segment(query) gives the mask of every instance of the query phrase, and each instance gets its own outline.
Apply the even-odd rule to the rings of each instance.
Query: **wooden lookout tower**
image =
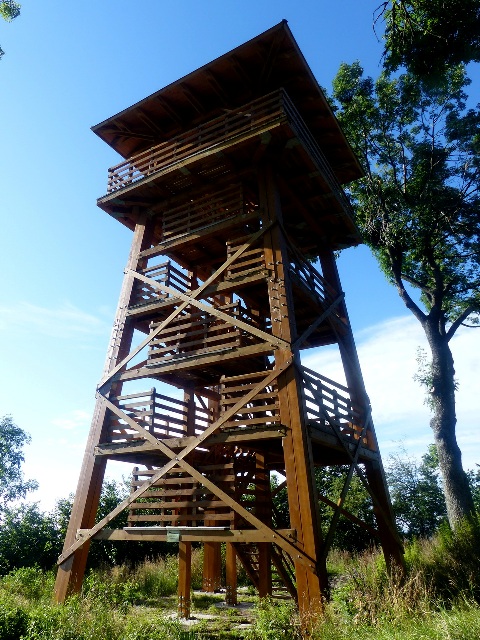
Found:
[[[344,502],[353,473],[357,473],[370,495],[376,519],[376,533],[389,563],[401,563],[401,554],[369,406],[333,253],[361,241],[341,185],[361,176],[360,167],[288,27],[286,21],[94,127],[94,132],[125,159],[109,170],[107,192],[98,202],[99,207],[133,231],[133,237],[103,376],[97,389],[97,402],[56,583],[57,601],[80,588],[91,539],[176,541],[179,548],[179,614],[189,616],[191,544],[198,541],[204,548],[204,590],[213,591],[221,582],[220,545],[225,544],[226,600],[236,603],[236,565],[241,561],[261,597],[271,593],[274,575],[299,603],[300,610],[319,608],[327,593],[326,558],[338,520],[345,516],[363,524],[345,511]],[[131,495],[107,517],[94,524],[106,465],[110,459],[133,465]],[[338,345],[347,384],[340,384],[301,364],[303,355],[326,345]],[[348,464],[344,488],[338,503],[318,494],[314,477],[315,468]],[[273,471],[283,476],[288,496],[288,521],[280,524],[273,507],[270,477]],[[318,510],[319,499],[333,505],[333,516],[323,535]],[[128,510],[128,526],[119,530],[107,526],[121,510]]]

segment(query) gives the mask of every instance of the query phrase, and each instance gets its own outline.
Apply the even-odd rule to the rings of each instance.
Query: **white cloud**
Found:
[[[80,428],[87,428],[90,423],[92,417],[90,412],[85,411],[81,410],[72,410],[69,414],[64,416],[53,419],[50,423],[54,426],[67,431],[74,430]]]
[[[0,307],[0,328],[3,332],[7,332],[11,335],[17,333],[19,329],[23,332],[27,331],[31,334],[40,335],[57,338],[62,338],[103,335],[109,331],[108,324],[94,315],[85,312],[68,301],[56,307],[47,308],[24,301],[20,301],[13,305]]]

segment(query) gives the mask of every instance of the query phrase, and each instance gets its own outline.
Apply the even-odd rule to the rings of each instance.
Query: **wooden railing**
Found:
[[[234,517],[232,509],[195,479],[176,468],[166,472],[164,476],[155,482],[152,487],[143,493],[141,498],[131,503],[129,507],[128,522],[129,526],[145,526],[146,524],[158,526],[201,526],[207,523],[219,526],[229,527]],[[234,496],[235,476],[233,470],[233,460],[226,459],[223,463],[197,466],[198,470],[225,491]],[[136,467],[134,471],[131,484],[132,493],[158,470]]]
[[[136,278],[131,306],[138,306],[153,303],[175,297],[173,293],[162,289],[162,284],[181,293],[184,293],[192,288],[192,282],[188,275],[184,273],[174,266],[168,260],[160,264],[151,266],[139,271],[143,275],[154,280],[160,286],[158,288]]]
[[[254,342],[254,337],[230,323],[207,312],[193,309],[189,312],[186,312],[174,319],[150,342],[148,356],[148,366],[157,366],[173,360],[189,357],[195,357],[248,345]],[[257,327],[256,322],[251,316],[246,308],[239,302],[234,302],[217,308],[228,315]],[[159,324],[152,323],[151,330],[155,330]]]
[[[263,246],[250,248],[246,250],[228,267],[226,274],[226,280],[242,279],[246,277],[252,276],[266,270],[264,251]],[[250,239],[250,235],[236,238],[231,241],[227,241],[227,258],[229,258],[246,242]]]
[[[323,179],[342,206],[344,210],[352,215],[351,205],[322,151],[292,101],[284,90],[280,89],[229,112],[172,139],[157,145],[130,158],[109,169],[108,176],[107,195],[129,186],[151,175],[173,169],[233,143],[238,139],[255,135],[268,130],[283,122],[288,122],[318,168]]]
[[[301,370],[304,386],[304,405],[307,422],[322,429],[334,432],[336,427],[341,434],[348,439],[358,440],[362,432],[365,416],[353,404],[350,394],[349,389],[318,373],[302,366]],[[364,444],[368,439],[364,437]]]
[[[332,193],[336,196],[337,200],[341,203],[344,210],[353,216],[353,211],[350,203],[335,175],[332,170],[330,165],[298,111],[286,92],[282,89],[282,103],[290,125],[295,131],[298,137],[311,156]]]
[[[119,396],[115,399],[115,404],[130,418],[158,438],[184,437],[187,433],[187,424],[188,404],[182,400],[170,397],[160,393],[153,387],[148,391]],[[142,436],[123,419],[111,412],[109,424],[108,442],[129,442],[143,440]],[[198,404],[195,404],[194,412],[195,432],[200,433],[205,430],[210,423],[212,418],[207,410]]]
[[[166,210],[162,217],[162,243],[185,235],[189,235],[201,229],[238,216],[250,213],[252,208],[244,205],[242,186],[233,184],[212,194],[205,194],[177,207]]]
[[[282,108],[282,92],[277,91],[244,105],[193,129],[167,141],[154,146],[128,159],[109,169],[107,192],[109,194],[125,187],[129,186],[150,175],[182,165],[194,158],[213,151],[237,138],[247,135],[253,135],[269,129],[281,120],[285,120],[285,115]]]
[[[275,382],[266,387],[227,421],[222,425],[222,429],[264,427],[276,425],[280,425],[278,393]],[[221,396],[221,413],[226,412],[262,380],[268,372],[261,371],[240,376],[228,377],[222,377],[220,390]]]
[[[335,300],[338,294],[319,272],[312,263],[308,262],[296,248],[290,243],[289,248],[290,260],[289,269],[291,277],[299,283],[324,304]]]

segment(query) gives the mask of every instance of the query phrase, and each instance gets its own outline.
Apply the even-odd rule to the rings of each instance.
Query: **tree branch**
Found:
[[[446,335],[448,342],[452,338],[456,331],[463,323],[468,317],[472,313],[476,310],[474,306],[470,306],[466,308],[452,324],[449,328]]]
[[[401,270],[401,259],[396,258],[389,249],[389,254],[395,285],[402,300],[406,306],[423,326],[426,320],[427,316],[412,299],[406,290],[402,279]]]

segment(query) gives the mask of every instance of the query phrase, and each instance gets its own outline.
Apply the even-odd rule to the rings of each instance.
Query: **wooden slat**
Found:
[[[138,354],[153,338],[175,318],[197,297],[227,269],[232,262],[265,233],[267,232],[271,225],[267,224],[260,230],[251,236],[248,242],[241,246],[235,254],[229,258],[199,287],[195,291],[191,292],[191,296],[172,312],[159,326],[155,331],[151,334],[139,345],[117,364],[106,373],[98,385],[100,391],[109,380],[110,380]],[[133,270],[127,270],[130,272],[135,273]]]

